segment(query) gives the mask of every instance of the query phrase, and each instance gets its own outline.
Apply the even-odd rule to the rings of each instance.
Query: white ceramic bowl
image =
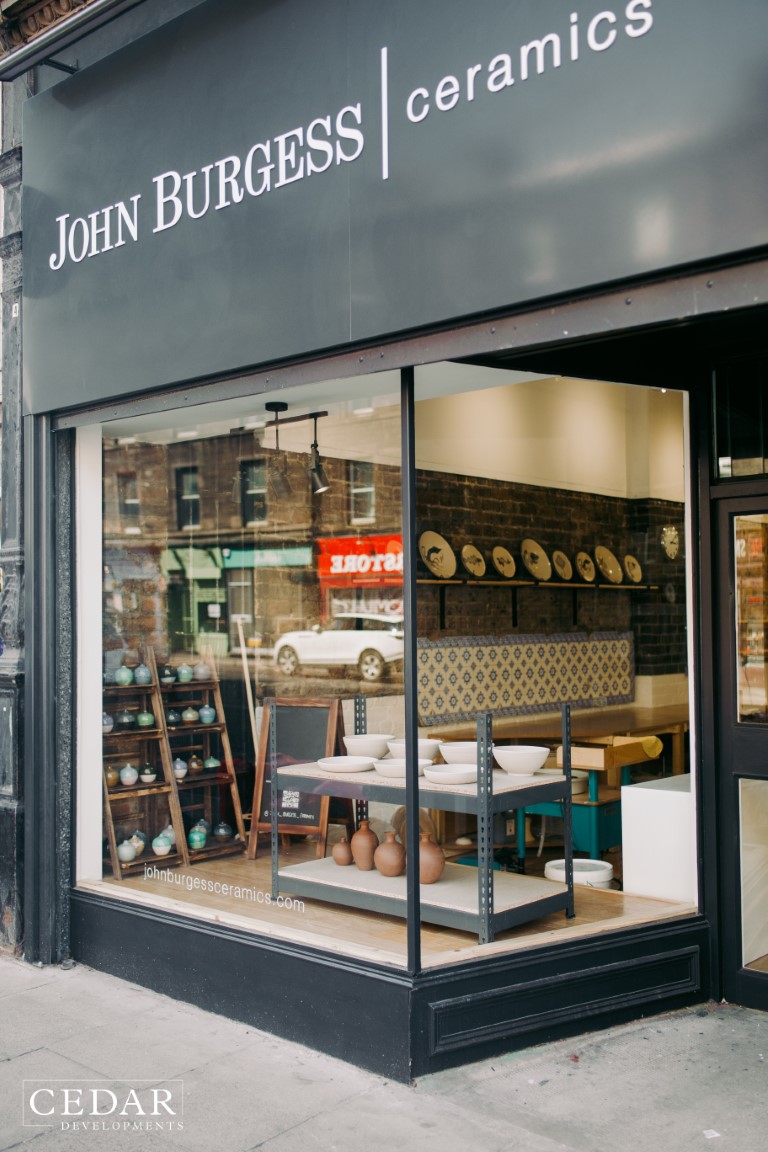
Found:
[[[377,772],[384,776],[392,778],[405,778],[406,768],[406,760],[403,758],[388,758],[374,760],[374,767]],[[425,768],[431,765],[433,761],[426,759],[418,759],[417,762],[419,776],[423,775]]]
[[[336,756],[323,758],[317,761],[319,767],[332,773],[352,773],[373,770],[374,758],[367,756]]]
[[[457,763],[466,764],[474,761],[476,765],[478,761],[478,745],[477,741],[446,741],[440,743],[439,748],[441,754],[446,763]]]
[[[450,763],[448,764],[435,764],[425,768],[424,775],[430,782],[442,785],[449,785],[475,783],[478,777],[477,765],[469,763]]]
[[[494,757],[499,766],[508,773],[513,774],[531,775],[538,771],[544,764],[550,752],[549,747],[541,746],[517,745],[518,746],[494,747]]]
[[[439,741],[427,738],[418,738],[418,757],[433,761],[437,755],[439,748]],[[395,758],[403,758],[405,755],[405,738],[398,738],[388,740],[388,746],[391,756]]]
[[[364,735],[356,735],[344,736],[343,740],[348,754],[354,756],[364,756],[373,759],[383,758],[387,751],[388,741],[392,739],[392,734],[366,734]]]

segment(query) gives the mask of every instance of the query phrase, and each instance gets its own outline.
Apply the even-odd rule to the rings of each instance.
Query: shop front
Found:
[[[28,958],[74,958],[403,1079],[516,1046],[722,995],[764,1003],[768,946],[760,921],[764,867],[764,573],[768,456],[764,450],[765,149],[750,96],[768,20],[760,5],[742,2],[739,21],[716,5],[589,5],[481,3],[266,5],[206,2],[29,100],[24,119],[24,335],[29,593],[26,764],[28,805]]]

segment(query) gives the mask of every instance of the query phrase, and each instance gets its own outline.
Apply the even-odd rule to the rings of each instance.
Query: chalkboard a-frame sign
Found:
[[[259,741],[247,857],[254,860],[257,853],[259,832],[271,832],[270,796],[271,792],[270,733],[272,714],[275,718],[276,767],[314,762],[322,757],[346,754],[342,739],[344,732],[341,702],[335,699],[309,698],[265,698]],[[318,837],[317,857],[324,856],[328,824],[330,795],[281,791],[278,795],[278,833]]]

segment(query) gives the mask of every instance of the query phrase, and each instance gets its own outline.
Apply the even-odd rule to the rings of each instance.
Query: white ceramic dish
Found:
[[[548,555],[539,543],[531,538],[527,538],[522,541],[521,548],[523,563],[530,574],[536,579],[543,581],[549,580],[552,575],[552,567]]]
[[[588,788],[588,773],[583,771],[576,770],[572,770],[571,776],[572,782],[572,794],[575,795],[587,792]],[[560,776],[563,774],[561,768],[544,768],[537,774],[540,776],[552,775],[553,776]]]
[[[374,759],[383,758],[387,752],[388,742],[393,738],[393,734],[370,734],[344,736],[343,741],[348,754],[352,756],[370,757]]]
[[[565,581],[570,581],[573,576],[573,569],[570,561],[567,555],[559,550],[555,550],[552,555],[552,562],[556,572],[561,579]]]
[[[494,747],[494,758],[497,763],[506,773],[513,774],[530,775],[538,771],[544,764],[550,752],[549,748],[545,746],[516,745],[518,746]]]
[[[334,773],[352,773],[372,770],[374,765],[374,757],[360,756],[336,756],[323,758],[317,761],[319,767],[326,771]]]
[[[515,560],[510,552],[504,546],[495,546],[492,551],[492,562],[497,572],[505,578],[510,579],[515,576],[516,568]]]
[[[588,553],[583,551],[579,551],[576,556],[576,568],[581,578],[589,583],[595,581],[596,572],[594,563]]]
[[[617,584],[621,583],[623,579],[623,572],[620,564],[617,558],[610,549],[604,546],[597,546],[595,549],[595,558],[601,573],[610,583]]]
[[[477,577],[482,577],[486,571],[486,564],[482,555],[476,547],[470,543],[462,547],[460,554],[462,563],[467,572],[471,575]]]
[[[447,741],[440,743],[439,748],[442,758],[447,763],[454,763],[465,764],[478,761],[478,745],[476,741]]]
[[[418,746],[417,753],[420,758],[425,758],[431,761],[434,760],[438,753],[440,745],[439,741],[427,738],[418,738],[417,744]],[[392,757],[400,759],[405,758],[405,742],[404,738],[399,738],[395,739],[390,739],[387,746]]]
[[[631,553],[624,556],[624,568],[628,577],[632,583],[641,583],[643,576],[642,568],[638,560]]]
[[[443,578],[450,578],[455,574],[457,566],[456,556],[449,544],[444,538],[434,531],[426,531],[421,534],[418,544],[420,556],[427,568],[433,575]]]
[[[374,770],[385,777],[404,779],[406,772],[406,760],[401,758],[388,758],[374,760]],[[432,761],[428,759],[418,759],[417,762],[419,776],[423,775],[425,768],[432,765]]]
[[[477,768],[476,764],[458,763],[431,765],[424,769],[424,775],[431,782],[440,785],[451,785],[473,783],[477,782]]]

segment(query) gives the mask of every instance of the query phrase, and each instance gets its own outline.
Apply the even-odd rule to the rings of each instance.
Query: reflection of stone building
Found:
[[[149,636],[158,651],[198,650],[205,645],[221,656],[239,647],[239,623],[247,643],[270,646],[281,632],[314,623],[350,605],[347,601],[336,603],[323,593],[318,570],[319,538],[357,538],[400,533],[400,470],[380,464],[324,459],[331,490],[313,498],[307,479],[307,456],[299,453],[283,453],[291,495],[276,497],[268,479],[274,454],[247,433],[168,444],[106,442],[104,460],[105,643],[119,649],[136,646],[139,636]],[[376,586],[393,584],[391,579],[359,581],[350,593],[357,604],[375,604]]]

